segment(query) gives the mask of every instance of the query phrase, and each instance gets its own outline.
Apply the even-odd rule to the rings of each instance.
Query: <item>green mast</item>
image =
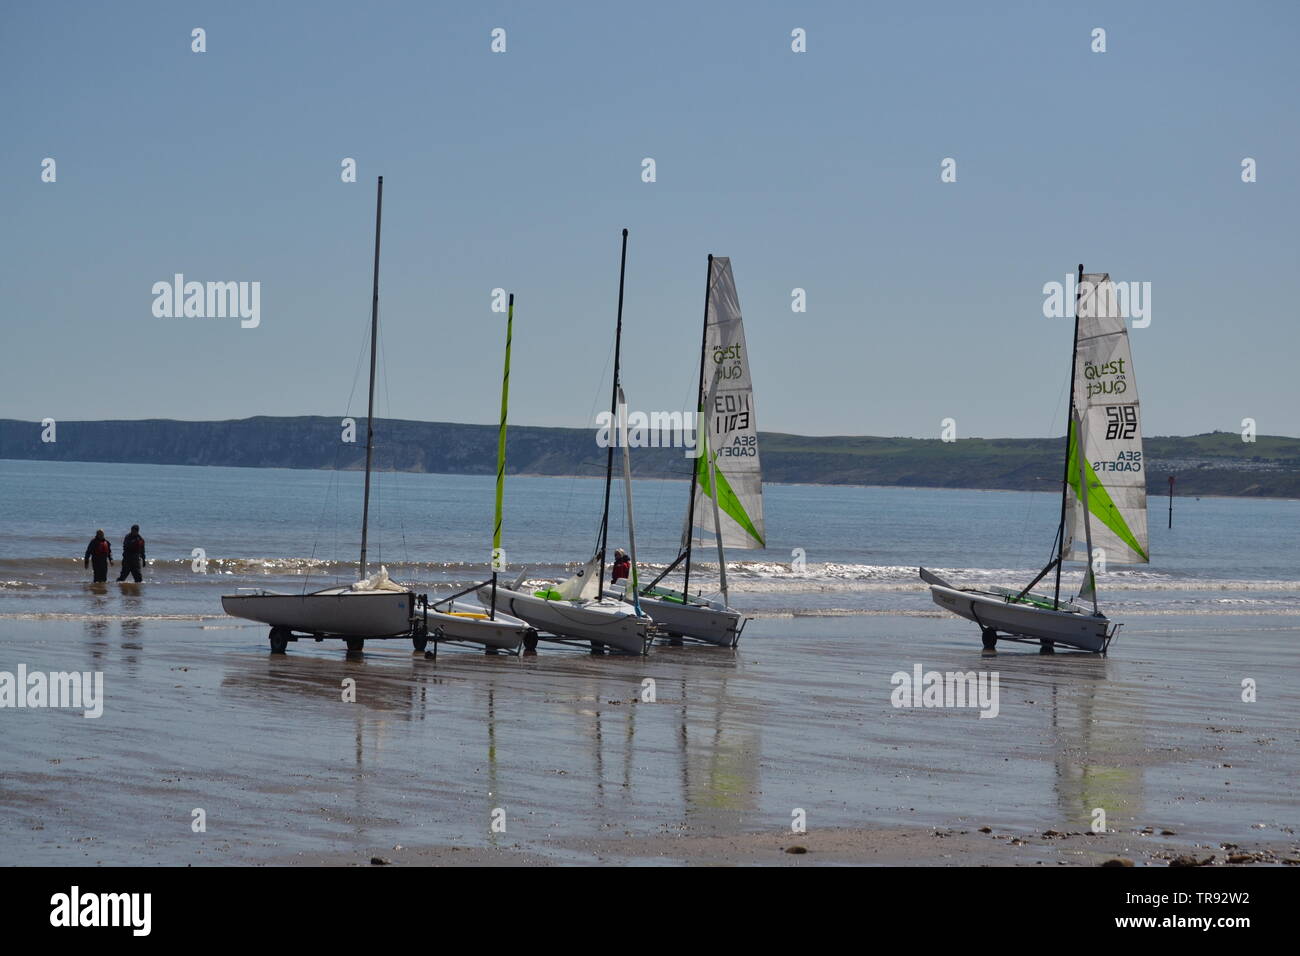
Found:
[[[498,440],[498,454],[492,560],[492,598],[490,615],[494,620],[498,574],[505,564],[501,548],[501,533],[503,518],[503,500],[507,428],[510,360],[512,333],[514,293],[510,293],[508,304],[507,327]]]

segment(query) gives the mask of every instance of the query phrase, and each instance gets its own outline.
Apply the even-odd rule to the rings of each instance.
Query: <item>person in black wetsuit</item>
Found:
[[[93,562],[94,582],[107,582],[108,566],[112,563],[111,544],[105,536],[104,532],[101,528],[90,542],[85,552],[84,561],[84,566],[91,567]]]
[[[145,555],[145,541],[139,533],[139,525],[133,525],[130,532],[124,539],[122,547],[122,567],[121,572],[117,580],[121,583],[130,574],[137,583],[142,581],[142,569],[147,563]]]

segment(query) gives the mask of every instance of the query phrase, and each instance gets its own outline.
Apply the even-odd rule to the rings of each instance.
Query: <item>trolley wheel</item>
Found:
[[[414,652],[423,652],[426,650],[429,640],[427,635],[423,635],[419,636],[413,636],[412,641]]]
[[[346,641],[347,650],[350,652],[359,652],[363,650],[364,644],[364,638],[347,638]]]
[[[996,648],[997,640],[997,633],[995,629],[989,628],[982,629],[982,647],[987,650],[992,650]]]
[[[523,644],[525,651],[536,652],[538,644],[538,636],[536,630],[531,629],[525,633]]]
[[[279,627],[273,627],[270,631],[269,637],[272,654],[282,654],[286,652],[287,647],[291,634],[289,628]]]

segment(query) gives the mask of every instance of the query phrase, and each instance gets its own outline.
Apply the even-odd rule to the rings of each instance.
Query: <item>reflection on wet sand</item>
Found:
[[[108,641],[108,633],[109,623],[107,619],[101,618],[89,618],[84,623],[84,641],[87,653],[88,665],[93,669],[100,669],[105,658]]]
[[[1114,685],[1098,680],[1064,693],[1059,685],[1054,685],[1052,693],[1052,727],[1056,735],[1057,792],[1063,820],[1081,829],[1089,829],[1104,822],[1095,812],[1103,810],[1106,829],[1131,826],[1143,808],[1141,771],[1131,763],[1131,755],[1142,746],[1138,730],[1144,724],[1143,702],[1139,695],[1120,692]]]
[[[495,809],[510,806],[521,768],[509,758],[520,756],[520,731],[529,735],[528,755],[548,763],[572,801],[602,820],[623,820],[652,777],[654,791],[676,779],[677,791],[668,802],[680,805],[683,818],[753,810],[759,789],[760,729],[729,714],[728,679],[739,663],[730,649],[673,649],[645,662],[632,658],[595,658],[561,651],[523,659],[444,653],[434,662],[394,644],[343,657],[323,644],[317,653],[302,653],[302,642],[292,655],[242,655],[229,659],[220,686],[235,706],[283,716],[314,709],[351,708],[355,768],[366,767],[366,753],[391,735],[391,722],[433,724],[431,773],[445,769],[437,759],[455,741],[482,740],[483,782],[474,790],[485,830]],[[640,701],[644,677],[655,678],[657,703]],[[344,678],[355,680],[355,703],[342,702]],[[671,752],[678,771],[665,777],[657,768]],[[638,733],[643,710],[654,715],[649,736]],[[498,713],[502,699],[508,702],[505,718]],[[498,835],[488,830],[489,843],[498,843]]]
[[[1054,791],[1062,825],[1078,832],[1092,828],[1096,809],[1104,810],[1108,828],[1135,819],[1141,808],[1142,773],[1128,758],[1141,745],[1139,730],[1144,718],[1141,697],[1122,691],[1109,678],[1110,658],[1084,654],[1060,653],[1051,657],[1004,653],[984,656],[983,664],[999,672],[1003,696],[1032,719],[1037,712],[1042,716],[1036,729],[1051,755]]]
[[[1223,675],[1296,665],[1295,626],[1242,625],[1256,645],[1172,629],[1122,658],[1004,652],[984,658],[964,635],[936,633],[932,620],[871,618],[757,622],[739,649],[658,648],[647,658],[601,657],[558,650],[523,658],[447,652],[432,661],[393,641],[348,657],[338,645],[300,642],[288,656],[268,655],[261,631],[112,617],[75,622],[36,622],[0,635],[0,651],[34,668],[103,670],[106,698],[102,720],[52,711],[4,715],[8,763],[0,785],[0,841],[17,861],[204,863],[313,858],[332,853],[363,862],[398,845],[534,854],[563,863],[642,853],[613,844],[638,839],[654,859],[680,858],[686,844],[671,837],[731,839],[744,833],[789,834],[792,808],[806,809],[810,838],[834,830],[981,826],[1033,836],[1045,829],[1085,831],[1100,806],[1112,831],[1169,823],[1180,841],[1261,840],[1290,813],[1286,790],[1298,767],[1288,728],[1297,702],[1286,688],[1244,708]],[[992,720],[972,709],[892,707],[890,674],[919,664],[928,670],[999,672],[1001,710]],[[199,805],[208,812],[208,835],[191,835],[188,814]],[[641,699],[645,680],[655,681],[655,703]],[[505,832],[491,828],[498,807],[505,812]]]
[[[704,701],[692,702],[686,680],[681,681],[680,729],[677,735],[681,750],[682,798],[688,821],[693,823],[716,812],[740,813],[756,810],[760,784],[761,735],[759,726],[726,719],[728,708],[728,679],[722,675]]]

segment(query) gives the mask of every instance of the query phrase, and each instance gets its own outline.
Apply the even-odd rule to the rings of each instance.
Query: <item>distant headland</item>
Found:
[[[41,422],[0,419],[0,457],[9,459],[311,469],[360,469],[364,461],[364,418],[357,423],[350,443],[340,417],[307,416],[195,422],[171,420],[59,421],[52,436]],[[926,439],[842,436],[820,437],[768,432],[759,436],[765,478],[767,482],[1046,491],[1059,487],[1062,439]],[[1247,443],[1236,432],[1213,432],[1185,437],[1147,437],[1143,465],[1150,494],[1166,494],[1170,475],[1176,476],[1176,494],[1300,498],[1300,439],[1262,435]],[[376,467],[386,470],[457,474],[492,474],[495,470],[497,426],[383,419],[376,421]],[[596,428],[510,426],[508,444],[508,472],[558,476],[603,475],[606,451],[596,443]],[[691,465],[681,448],[637,447],[632,457],[634,474],[644,478],[686,478]]]

